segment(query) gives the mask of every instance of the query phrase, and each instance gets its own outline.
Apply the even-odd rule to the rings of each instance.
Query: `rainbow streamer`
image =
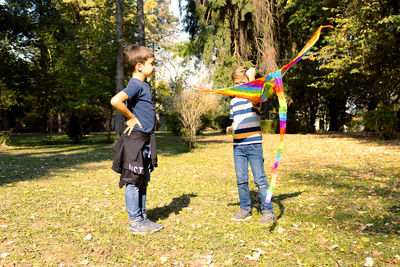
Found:
[[[277,169],[282,154],[284,141],[283,140],[286,130],[287,109],[287,105],[284,93],[282,78],[286,73],[288,69],[296,63],[307,54],[307,53],[318,40],[319,39],[322,28],[334,28],[330,25],[321,25],[302,49],[293,61],[267,76],[251,81],[247,83],[226,88],[211,90],[201,90],[204,92],[215,93],[247,99],[256,102],[264,102],[276,92],[278,98],[279,104],[280,134],[280,143],[274,164],[271,170],[271,182],[267,192],[267,194],[265,202],[270,203],[276,185]]]
[[[283,88],[282,75],[282,71],[277,71],[271,74],[270,74],[275,84],[274,89],[277,95],[279,103],[279,108],[280,130],[280,143],[278,151],[276,157],[275,162],[271,170],[271,183],[268,189],[267,188],[267,193],[265,201],[266,203],[270,203],[276,185],[277,169],[283,151],[284,137],[286,131],[287,105]]]

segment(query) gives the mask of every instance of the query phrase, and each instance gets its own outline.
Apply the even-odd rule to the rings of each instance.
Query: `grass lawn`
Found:
[[[133,235],[129,232],[124,200],[124,190],[118,188],[119,175],[111,170],[113,154],[112,145],[101,142],[105,137],[91,136],[81,145],[70,144],[65,137],[55,137],[56,144],[44,144],[34,136],[12,138],[10,147],[0,148],[0,266],[24,265],[43,266],[51,265],[68,266],[72,265],[173,266],[295,266],[300,265],[323,266],[360,266],[373,261],[375,266],[394,266],[400,264],[400,141],[385,141],[342,134],[286,135],[284,150],[278,171],[278,179],[273,202],[278,222],[269,227],[259,225],[260,214],[257,202],[257,191],[251,176],[250,187],[254,205],[252,219],[242,223],[232,221],[231,217],[239,208],[230,136],[211,134],[199,138],[199,149],[187,151],[182,139],[160,131],[158,135],[159,167],[154,171],[148,189],[148,216],[166,227],[158,233],[141,236]],[[268,177],[279,143],[279,135],[263,135],[265,166]]]

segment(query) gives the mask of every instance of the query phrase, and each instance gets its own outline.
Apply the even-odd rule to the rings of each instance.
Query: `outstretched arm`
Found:
[[[255,68],[251,68],[247,70],[246,73],[247,78],[248,76],[249,82],[251,81],[254,81],[255,79],[256,70]]]
[[[128,100],[129,96],[124,92],[122,91],[118,93],[111,99],[111,105],[119,112],[124,116],[128,119],[127,120],[126,123],[127,127],[124,132],[125,134],[127,131],[129,136],[130,135],[136,124],[141,128],[142,128],[142,126],[138,119],[134,116],[134,115],[127,107],[124,102]]]

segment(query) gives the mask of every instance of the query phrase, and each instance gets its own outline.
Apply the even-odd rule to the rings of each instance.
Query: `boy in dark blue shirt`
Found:
[[[154,54],[152,50],[143,46],[134,46],[126,54],[126,62],[132,74],[132,76],[126,88],[117,94],[111,99],[111,103],[114,108],[126,117],[126,129],[114,149],[117,153],[113,163],[113,170],[121,173],[120,182],[120,187],[126,185],[125,192],[126,209],[130,220],[129,226],[132,233],[140,234],[150,232],[155,232],[163,228],[163,225],[155,223],[149,220],[146,215],[146,206],[145,208],[147,186],[150,179],[150,171],[157,165],[156,161],[155,140],[154,130],[155,122],[155,109],[149,84],[145,80],[154,74]]]

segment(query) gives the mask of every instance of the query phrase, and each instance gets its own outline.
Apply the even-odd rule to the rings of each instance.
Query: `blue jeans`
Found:
[[[125,190],[125,195],[126,209],[130,220],[137,220],[143,217],[146,212],[146,208],[145,204],[146,202],[146,198],[147,186],[150,180],[149,159],[150,147],[149,145],[145,145],[142,151],[145,164],[144,165],[144,172],[145,172],[142,183],[139,185],[127,184]]]
[[[251,201],[248,182],[248,163],[250,163],[254,178],[254,182],[258,189],[259,194],[261,201],[261,210],[267,210],[273,213],[273,206],[272,202],[268,203],[265,202],[266,192],[269,187],[266,177],[264,169],[264,162],[262,144],[250,144],[248,145],[234,145],[233,150],[234,154],[235,172],[236,170],[237,183],[240,205],[241,208],[250,212],[251,210]]]

